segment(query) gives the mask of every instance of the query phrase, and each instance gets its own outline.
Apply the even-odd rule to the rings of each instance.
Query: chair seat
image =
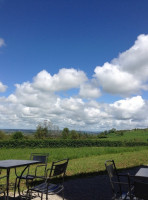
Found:
[[[47,183],[43,183],[41,184],[36,186],[30,189],[31,190],[35,192],[40,192],[46,194],[46,193],[50,194],[54,193],[52,194],[56,194],[60,192],[64,189],[63,185],[59,184],[49,184],[47,185]],[[47,193],[47,188],[48,186],[48,191]]]
[[[36,177],[33,175],[22,175],[24,176],[19,177],[21,176],[17,176],[17,178],[25,179],[32,180]]]

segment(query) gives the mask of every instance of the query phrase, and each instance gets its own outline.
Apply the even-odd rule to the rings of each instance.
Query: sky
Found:
[[[66,128],[82,131],[99,131],[108,130],[115,128],[119,130],[123,129],[148,128],[148,37],[148,0],[12,0],[0,0],[0,129],[8,128],[13,129],[36,129],[37,125],[47,120],[61,129]]]

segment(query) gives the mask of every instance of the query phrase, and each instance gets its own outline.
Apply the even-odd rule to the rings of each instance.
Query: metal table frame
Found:
[[[30,165],[42,163],[42,162],[34,160],[15,160],[11,159],[13,160],[0,160],[0,169],[6,169],[7,171],[7,194],[6,199],[8,199],[9,195],[9,183],[10,173],[10,169],[13,168],[21,167],[25,166],[24,170],[22,171],[21,176],[22,176],[27,167],[31,166]]]

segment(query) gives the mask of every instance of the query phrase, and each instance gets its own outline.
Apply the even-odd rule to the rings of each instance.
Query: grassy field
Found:
[[[70,148],[34,148],[8,149],[2,148],[0,151],[0,160],[11,159],[29,159],[30,154],[31,152],[38,153],[36,152],[45,153],[50,153],[48,167],[50,167],[52,161],[54,161],[65,158],[69,158],[70,159],[67,171],[67,177],[69,178],[85,176],[91,176],[100,174],[105,173],[105,168],[104,164],[106,160],[111,159],[115,160],[118,169],[124,169],[137,166],[144,165],[148,165],[148,146],[139,146],[135,147],[92,147]],[[115,134],[110,134],[106,140],[112,140],[116,141],[125,140],[147,141],[148,133],[144,131],[135,130],[135,131],[124,132],[123,136],[118,136]],[[11,182],[14,182],[15,178],[15,174],[13,169],[11,169]],[[23,168],[17,168],[19,174]],[[34,171],[35,166],[31,166],[31,170]],[[6,172],[3,170],[3,174]]]
[[[115,133],[111,133],[106,136],[108,137],[103,140],[121,141],[134,141],[147,142],[148,140],[148,129],[133,129],[135,130],[120,131],[124,134],[122,135],[119,134],[119,135]]]
[[[83,175],[87,176],[87,174],[92,174],[100,173],[105,170],[104,164],[105,160],[110,159],[114,159],[116,162],[118,167],[121,168],[126,168],[143,164],[148,164],[148,157],[146,156],[148,153],[148,147],[85,147],[81,148],[53,148],[47,149],[49,148],[37,149],[11,149],[7,150],[5,149],[1,149],[0,154],[0,156],[2,160],[7,159],[29,159],[29,156],[31,152],[37,152],[48,153],[50,154],[49,159],[48,167],[50,167],[52,161],[53,161],[65,158],[69,158],[70,160],[67,172],[67,176],[71,177],[75,176],[79,176]],[[15,177],[14,173],[12,171],[11,176],[13,180]],[[20,173],[22,169],[23,168],[18,168],[18,172]],[[32,166],[32,170],[34,170],[34,167]]]

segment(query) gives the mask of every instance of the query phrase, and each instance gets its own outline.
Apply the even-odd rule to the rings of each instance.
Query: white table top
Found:
[[[137,172],[135,176],[137,177],[148,178],[148,168],[140,168],[138,172]]]

